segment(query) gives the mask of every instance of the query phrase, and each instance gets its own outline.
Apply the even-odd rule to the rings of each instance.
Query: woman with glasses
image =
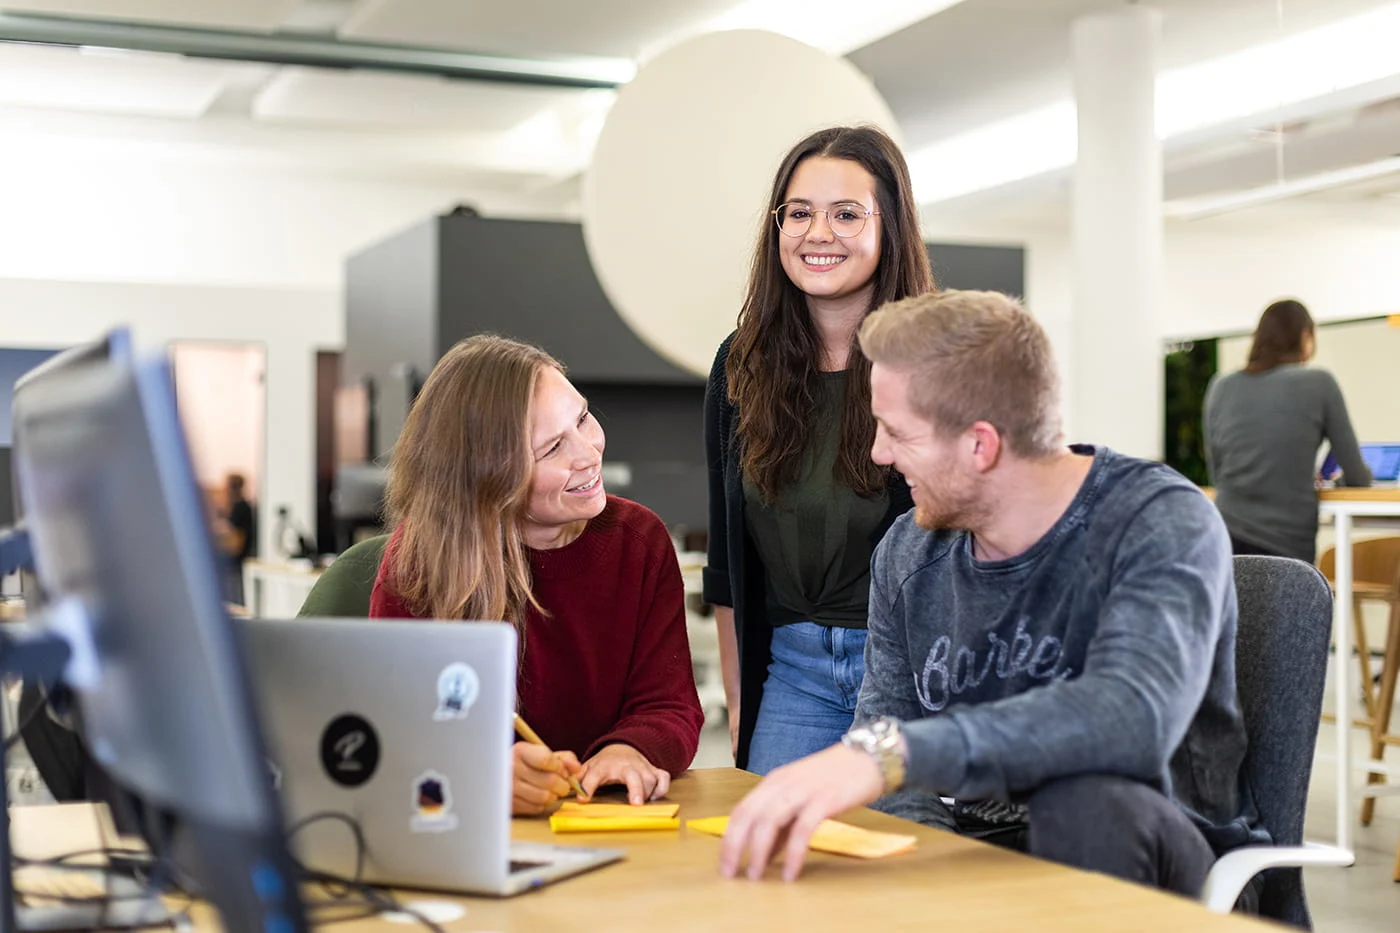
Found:
[[[703,598],[715,606],[736,765],[761,774],[837,742],[850,725],[862,679],[870,561],[875,547],[895,517],[913,506],[904,480],[869,458],[876,426],[870,408],[869,365],[856,346],[855,333],[865,316],[884,303],[929,291],[933,282],[905,161],[892,139],[874,127],[822,129],[798,143],[781,162],[774,181],[736,330],[719,348],[707,386],[705,409],[707,459],[710,466],[710,526]]]

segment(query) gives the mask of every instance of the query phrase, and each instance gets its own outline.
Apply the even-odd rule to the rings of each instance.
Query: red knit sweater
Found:
[[[553,750],[572,750],[584,761],[607,744],[624,743],[637,749],[654,765],[676,775],[688,768],[697,750],[703,716],[695,686],[685,620],[682,580],[672,541],[661,519],[642,505],[609,495],[605,508],[572,543],[558,549],[529,551],[535,595],[549,616],[530,611],[524,624],[524,655],[517,685],[521,715]],[[371,595],[370,617],[411,618],[414,614],[392,589],[394,554],[401,532],[396,531],[389,543]]]

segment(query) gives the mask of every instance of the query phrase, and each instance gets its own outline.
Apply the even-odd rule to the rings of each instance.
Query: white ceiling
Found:
[[[1071,100],[1070,28],[1076,16],[1117,6],[1122,0],[871,0],[857,4],[804,0],[801,23],[787,0],[305,0],[0,0],[2,10],[258,31],[297,30],[362,41],[414,44],[530,59],[585,57],[636,60],[674,40],[716,24],[774,26],[848,58],[871,77],[894,111],[912,157],[993,124]],[[216,142],[242,138],[246,150],[287,145],[288,152],[343,153],[343,158],[385,170],[431,165],[438,172],[572,197],[612,94],[605,92],[196,60],[143,54],[101,54],[0,44],[0,109],[92,115],[107,127],[114,115],[139,115],[144,121],[132,132]],[[1394,73],[1352,80],[1342,73],[1325,92],[1280,111],[1243,114],[1166,139],[1167,197],[1186,198],[1259,186],[1287,178],[1369,162],[1400,153],[1400,54],[1394,54]],[[1389,0],[1153,0],[1163,13],[1162,70],[1190,68],[1397,4]],[[945,202],[940,211],[977,210],[1045,217],[1065,202],[1067,172],[1053,165],[1030,178]],[[1317,195],[1350,202],[1382,200],[1400,191],[1400,175]],[[1328,64],[1304,59],[1296,67],[1316,76]],[[1400,29],[1384,40],[1400,50]]]

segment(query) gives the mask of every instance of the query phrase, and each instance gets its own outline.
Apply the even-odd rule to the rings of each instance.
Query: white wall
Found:
[[[365,154],[381,143],[373,134],[318,134],[257,128],[246,132],[211,120],[190,123],[53,115],[0,109],[0,346],[61,347],[93,339],[117,323],[133,326],[138,346],[161,348],[173,340],[232,340],[262,343],[267,351],[267,437],[260,520],[262,554],[270,554],[276,506],[288,504],[304,529],[314,528],[315,351],[344,345],[343,263],[347,255],[458,203],[478,204],[485,214],[545,214],[526,197],[490,193],[451,167],[419,165]]]
[[[263,343],[267,348],[267,379],[268,405],[266,466],[260,503],[260,553],[269,554],[275,504],[288,504],[305,525],[314,519],[315,412],[314,407],[315,352],[320,348],[339,346],[344,337],[340,295],[330,290],[25,280],[0,278],[0,307],[7,346],[62,347],[90,340],[123,322],[133,327],[138,349],[162,349],[172,340],[237,340]]]
[[[1316,204],[1292,202],[1189,223],[1169,222],[1165,237],[1165,283],[1160,330],[1161,340],[1252,330],[1262,309],[1280,297],[1295,297],[1306,303],[1319,322],[1400,312],[1400,276],[1395,273],[1395,257],[1400,256],[1400,201],[1380,206]],[[1086,381],[1099,391],[1116,392],[1120,387],[1100,384],[1092,357],[1116,352],[1108,335],[1085,359],[1074,358],[1073,253],[1067,224],[1044,221],[1019,227],[1005,223],[991,226],[953,217],[936,218],[924,226],[929,238],[1024,244],[1027,250],[1027,305],[1049,332],[1065,381],[1067,435],[1075,440],[1072,385]],[[1161,412],[1145,410],[1123,397],[1121,418],[1161,420]],[[1124,314],[1134,313],[1131,295],[1124,295]]]
[[[1400,375],[1400,327],[1386,319],[1333,324],[1319,328],[1313,365],[1329,370],[1337,378],[1347,405],[1348,414],[1360,442],[1400,442],[1400,394],[1397,390],[1397,379]],[[1246,363],[1251,336],[1239,336],[1220,340],[1217,360],[1222,371],[1241,369]]]

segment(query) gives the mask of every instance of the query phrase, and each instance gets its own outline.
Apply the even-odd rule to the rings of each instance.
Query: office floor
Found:
[[[1400,839],[1400,796],[1379,799],[1374,820],[1369,827],[1355,829],[1356,865],[1346,869],[1308,869],[1306,883],[1317,933],[1396,933],[1400,928],[1400,884],[1390,878]],[[1314,767],[1306,830],[1308,838],[1326,843],[1335,837],[1335,771],[1330,760],[1319,760]],[[710,724],[703,733],[695,767],[732,767],[727,726]],[[1322,724],[1317,745],[1324,753],[1331,750],[1334,739],[1333,726]],[[1356,732],[1353,747],[1361,745],[1361,732]],[[1392,750],[1391,756],[1400,761],[1400,754]]]

